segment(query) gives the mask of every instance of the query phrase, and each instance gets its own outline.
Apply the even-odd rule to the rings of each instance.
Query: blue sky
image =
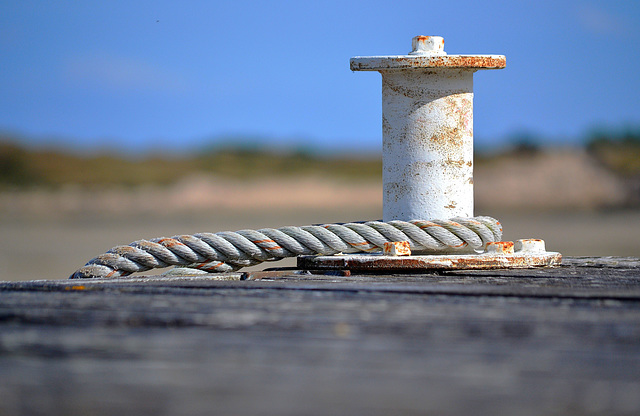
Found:
[[[0,131],[20,134],[30,143],[55,144],[83,150],[113,148],[132,153],[150,150],[173,152],[207,145],[213,138],[249,136],[267,145],[302,144],[328,149],[379,151],[381,138],[381,87],[380,74],[349,71],[349,57],[408,53],[413,35],[443,35],[448,54],[506,54],[507,69],[477,72],[475,76],[474,129],[477,143],[482,146],[508,142],[509,138],[528,131],[555,143],[571,142],[595,126],[640,126],[640,1],[347,1],[100,1],[42,1],[24,0],[1,2],[0,11]]]

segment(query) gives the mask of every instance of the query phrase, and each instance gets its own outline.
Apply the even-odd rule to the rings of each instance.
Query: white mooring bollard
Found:
[[[227,272],[264,261],[297,255],[297,267],[306,271],[331,269],[381,273],[411,271],[543,267],[561,264],[562,254],[555,252],[546,252],[543,240],[496,241],[502,237],[502,228],[497,220],[487,217],[473,217],[473,72],[482,69],[500,69],[506,66],[506,58],[500,55],[447,55],[444,51],[444,41],[441,37],[418,36],[413,39],[413,50],[407,55],[351,58],[351,70],[380,71],[383,83],[383,222],[328,224],[320,226],[269,228],[212,234],[204,233],[136,241],[127,246],[118,246],[91,260],[70,277],[74,278],[126,276],[131,273],[174,264],[193,271]]]
[[[383,184],[383,221],[466,217],[474,216],[473,201],[473,73],[482,69],[500,69],[506,67],[506,58],[501,55],[447,55],[444,49],[444,38],[436,36],[415,36],[413,40],[413,50],[407,55],[359,57],[352,58],[350,64],[352,71],[379,71],[382,75]]]

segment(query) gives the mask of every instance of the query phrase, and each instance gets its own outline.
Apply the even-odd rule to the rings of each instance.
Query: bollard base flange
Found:
[[[486,252],[478,254],[452,254],[393,256],[374,253],[360,254],[342,254],[330,256],[298,256],[297,261],[297,267],[303,269],[341,269],[357,271],[383,272],[404,271],[443,270],[467,270],[490,269],[545,267],[561,265],[562,255],[557,252],[548,252],[532,246],[529,242],[545,242],[529,239],[517,241],[516,246],[519,250],[513,251],[514,243],[507,242],[490,243]]]
[[[299,256],[297,262],[298,269],[341,269],[356,271],[409,271],[432,270],[463,270],[517,268],[528,268],[560,265],[562,254],[555,252],[544,252],[546,253],[528,254],[498,255],[492,254],[442,255],[391,256],[368,254],[361,255],[357,254],[326,256]]]

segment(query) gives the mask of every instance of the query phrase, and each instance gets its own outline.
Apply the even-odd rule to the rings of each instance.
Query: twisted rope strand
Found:
[[[83,267],[77,270],[70,278],[100,278],[126,276],[132,273],[175,265],[191,267],[213,273],[233,271],[263,262],[301,255],[331,255],[339,253],[373,252],[382,250],[385,242],[396,241],[409,241],[412,250],[424,253],[448,252],[483,248],[489,242],[500,241],[502,234],[501,224],[490,216],[426,221],[425,220],[353,223],[316,225],[297,227],[289,226],[276,229],[242,230],[235,232],[203,233],[136,241],[127,246],[118,246],[91,260]]]

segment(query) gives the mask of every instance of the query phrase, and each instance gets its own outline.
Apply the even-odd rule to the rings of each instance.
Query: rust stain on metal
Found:
[[[389,256],[407,256],[411,255],[410,245],[409,241],[395,241],[393,242],[385,242],[383,248],[383,254]]]
[[[510,241],[501,241],[499,242],[491,242],[487,243],[486,250],[488,253],[501,254],[514,254],[514,243]]]
[[[357,57],[352,59],[350,63],[351,70],[356,71],[378,70],[382,68],[386,70],[416,68],[453,68],[470,70],[493,69],[501,69],[506,67],[506,57],[497,55],[455,55],[427,56],[414,55],[410,56],[392,56],[370,57],[363,58]]]
[[[471,166],[468,164],[472,162],[467,162],[466,163],[464,159],[453,159],[449,156],[444,162],[446,166],[448,166],[456,168],[462,168],[464,165]]]

